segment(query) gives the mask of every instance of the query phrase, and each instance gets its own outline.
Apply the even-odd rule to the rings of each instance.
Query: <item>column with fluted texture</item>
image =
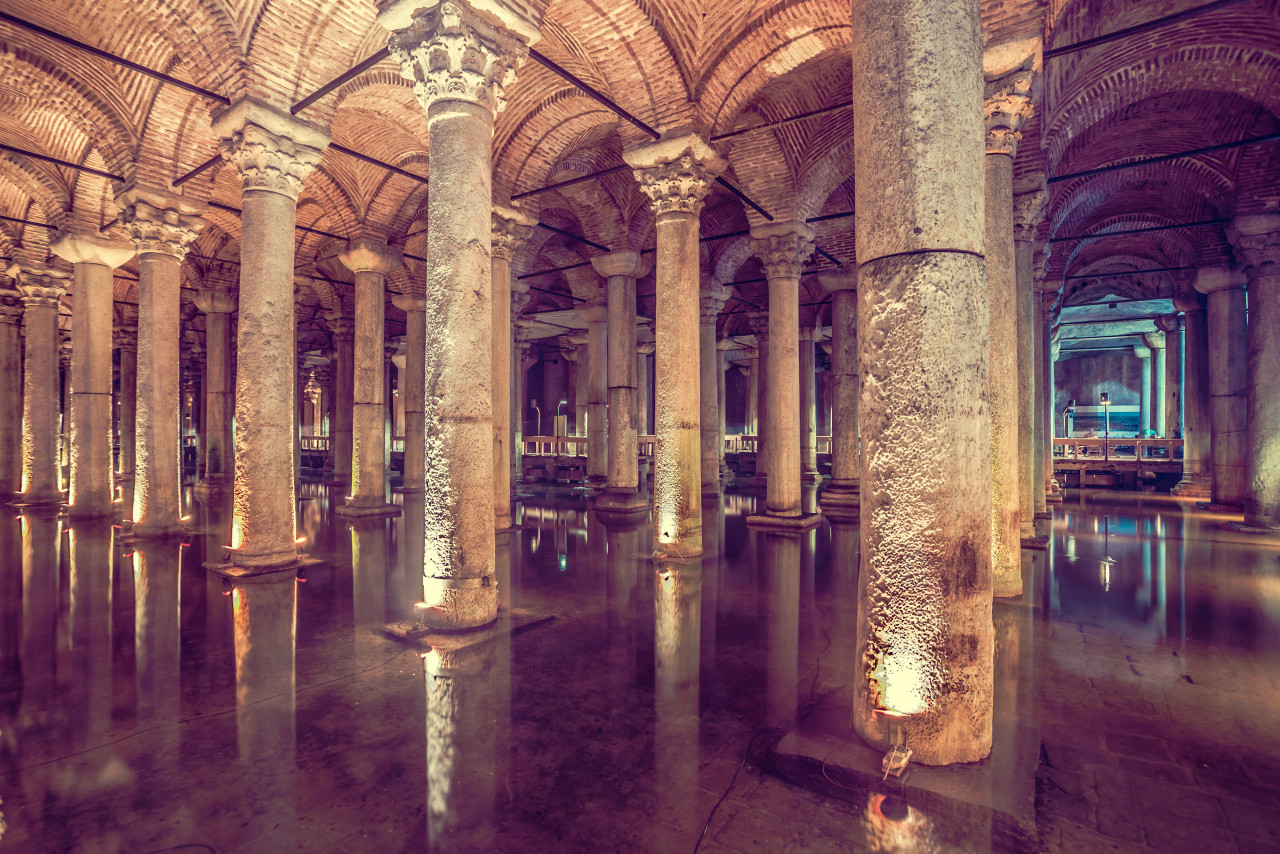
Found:
[[[1036,482],[1042,478],[1043,462],[1042,434],[1036,430],[1040,415],[1037,406],[1036,378],[1038,374],[1038,353],[1037,295],[1034,284],[1034,240],[1047,203],[1047,192],[1041,187],[1014,196],[1012,213],[1014,232],[1015,262],[1015,286],[1017,294],[1018,440],[1020,507],[1020,533],[1023,538],[1034,536],[1035,513],[1043,511],[1036,500]]]
[[[23,506],[61,503],[58,464],[58,350],[59,346],[58,307],[67,285],[65,275],[51,271],[24,271],[20,273],[18,286],[24,305],[23,321],[24,343],[22,431],[22,491],[19,501]]]
[[[1185,291],[1176,295],[1173,301],[1175,309],[1182,313],[1183,345],[1182,395],[1183,403],[1183,473],[1180,482],[1171,490],[1172,494],[1183,498],[1210,499],[1212,492],[1212,428],[1209,411],[1209,368],[1207,323],[1204,299],[1198,294]]]
[[[597,274],[606,279],[608,322],[608,448],[607,485],[597,502],[598,509],[615,513],[637,511],[647,507],[649,501],[639,492],[638,440],[639,436],[636,370],[636,280],[649,271],[649,258],[628,250],[593,257],[592,264]]]
[[[16,296],[5,293],[0,295],[0,501],[6,501],[22,489],[22,346],[20,330],[22,319],[22,301]]]
[[[205,313],[206,364],[205,401],[206,434],[204,476],[194,488],[195,495],[203,501],[215,501],[232,492],[234,471],[233,422],[234,380],[232,374],[233,341],[232,336],[232,315],[236,307],[236,296],[229,288],[215,286],[196,293],[194,300],[198,308]]]
[[[131,533],[136,537],[161,537],[183,530],[181,495],[180,287],[180,265],[202,224],[203,203],[154,188],[132,186],[115,199],[121,210],[121,223],[133,241],[139,255],[138,364],[137,376],[135,466]],[[287,363],[291,377],[293,361],[291,355]],[[288,304],[292,316],[292,299]]]
[[[649,200],[656,219],[655,404],[654,519],[655,559],[696,557],[702,554],[699,385],[688,380],[699,372],[699,225],[703,201],[714,180],[728,165],[701,137],[690,134],[668,137],[624,151],[623,156]]]
[[[337,256],[354,275],[355,286],[351,352],[351,454],[349,461],[351,476],[351,496],[345,505],[336,509],[339,516],[356,517],[400,515],[399,506],[388,503],[386,491],[385,310],[385,276],[401,266],[401,252],[374,238],[356,238]],[[341,361],[344,335],[335,332]]]
[[[134,249],[130,244],[83,233],[68,232],[60,235],[50,245],[51,252],[73,264],[72,343],[71,379],[69,515],[73,518],[86,518],[110,515],[113,511],[112,363],[113,305],[113,271],[134,256]]]
[[[820,503],[823,513],[832,519],[857,519],[859,511],[859,481],[860,475],[858,406],[859,388],[857,348],[857,269],[852,267],[841,271],[821,274],[819,280],[832,297],[831,322],[832,331],[831,344],[832,419],[831,430],[831,481],[821,495]]]
[[[888,747],[889,726],[880,708],[909,714],[905,734],[915,761],[930,764],[977,761],[991,751],[993,711],[993,642],[991,567],[991,459],[988,371],[988,287],[983,255],[984,194],[981,37],[978,0],[854,0],[852,22],[855,202],[861,397],[860,420],[863,461],[858,636],[853,716],[855,730],[872,745]]]
[[[513,350],[511,259],[517,248],[527,240],[536,224],[536,218],[511,206],[494,205],[491,217],[492,301],[492,375],[494,498],[495,531],[503,531],[512,528],[512,461],[513,457],[512,406]]]
[[[719,392],[721,381],[720,361],[716,335],[718,318],[728,297],[728,289],[721,285],[713,285],[700,296],[700,327],[699,348],[700,380],[699,384],[701,449],[701,487],[703,496],[715,496],[721,492],[720,471],[720,453],[723,443],[720,439],[720,413]]]
[[[813,252],[813,227],[798,221],[770,223],[752,228],[753,250],[761,260],[768,285],[767,345],[768,349],[766,395],[765,444],[767,481],[764,512],[748,517],[749,524],[794,528],[808,527],[821,521],[819,514],[804,514],[801,505],[799,307],[799,283],[803,263]]]
[[[323,130],[247,98],[215,113],[213,131],[222,141],[223,156],[237,168],[242,184],[242,235],[235,393],[235,463],[231,563],[241,571],[280,569],[298,561],[293,446],[294,439],[296,350],[294,343],[294,230],[297,200],[304,181],[318,163],[329,139]]]
[[[1249,384],[1248,338],[1244,277],[1229,271],[1224,267],[1198,269],[1194,288],[1207,296],[1207,340],[1210,424],[1212,429],[1211,452],[1212,491],[1211,502],[1215,509],[1234,509],[1242,506],[1245,498],[1245,472],[1248,418],[1247,391]]]
[[[1243,262],[1248,283],[1249,302],[1246,461],[1244,484],[1244,525],[1251,529],[1272,532],[1280,530],[1280,215],[1237,216],[1228,232],[1237,254]]]
[[[530,43],[538,38],[538,20],[505,2],[485,3],[483,15],[462,0],[435,5],[423,0],[392,0],[381,7],[377,22],[394,33],[389,47],[427,114],[432,180],[428,215],[425,295],[430,312],[425,335],[425,518],[427,551],[424,561],[424,622],[436,628],[466,628],[484,625],[496,619],[498,602],[495,572],[494,487],[492,389],[491,151],[495,113],[505,104],[504,87],[510,85]]]

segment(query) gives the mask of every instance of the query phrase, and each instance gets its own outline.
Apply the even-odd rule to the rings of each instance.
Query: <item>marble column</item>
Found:
[[[513,207],[494,205],[491,218],[492,298],[492,378],[494,494],[495,531],[504,531],[513,527],[512,508],[512,378],[518,366],[513,360],[512,294],[511,259],[516,249],[527,240],[536,224],[536,218]]]
[[[593,257],[591,266],[607,281],[608,341],[608,445],[607,486],[597,502],[597,508],[602,511],[624,512],[639,511],[648,507],[647,498],[639,491],[638,437],[641,428],[637,425],[636,330],[636,280],[648,273],[649,258],[628,250]]]
[[[991,542],[992,517],[988,364],[988,286],[983,254],[982,56],[978,0],[927,3],[920,0],[854,0],[853,11],[854,171],[856,175],[859,353],[862,388],[860,422],[863,452],[859,639],[855,656],[854,728],[869,743],[887,749],[889,732],[882,708],[909,714],[905,728],[914,761],[931,764],[977,761],[989,753],[992,739],[993,653]]]
[[[1159,317],[1155,322],[1165,341],[1164,376],[1157,384],[1162,384],[1165,390],[1163,395],[1164,405],[1161,418],[1165,428],[1164,437],[1173,439],[1182,438],[1181,420],[1182,378],[1182,354],[1180,318],[1176,314]]]
[[[820,497],[822,512],[830,518],[849,520],[858,518],[860,465],[859,454],[859,374],[857,348],[857,268],[850,268],[836,272],[820,274],[819,280],[832,297],[831,322],[832,329],[831,348],[831,481]]]
[[[323,130],[246,98],[215,112],[213,131],[222,141],[223,154],[238,170],[242,187],[242,242],[239,292],[235,400],[235,467],[231,562],[241,573],[280,570],[298,561],[293,447],[296,356],[294,341],[294,229],[297,200],[304,181],[318,163],[330,139]]]
[[[568,365],[569,380],[567,386],[573,392],[564,412],[572,415],[572,429],[566,435],[587,436],[588,392],[587,388],[588,370],[586,363],[589,343],[589,335],[569,335],[563,353]],[[557,413],[560,411],[557,404]]]
[[[1036,376],[1038,372],[1037,298],[1034,283],[1034,257],[1036,233],[1046,208],[1047,194],[1041,183],[1039,188],[1014,195],[1012,215],[1014,230],[1015,280],[1017,299],[1018,433],[1020,535],[1023,539],[1035,536],[1034,520],[1036,512],[1043,512],[1042,501],[1037,502],[1036,487],[1043,469],[1043,434],[1037,432],[1036,425],[1041,413],[1037,406]],[[1043,180],[1042,176],[1037,176],[1036,184]]]
[[[649,377],[650,373],[650,361],[655,349],[653,342],[637,343],[636,354],[636,386],[637,408],[637,429],[639,435],[653,435],[650,431],[651,394]]]
[[[22,432],[22,492],[18,502],[25,505],[61,504],[57,451],[58,421],[58,308],[67,283],[64,275],[53,271],[35,272],[22,271],[18,286],[24,305],[23,324],[24,340]]]
[[[755,395],[756,453],[755,474],[757,478],[767,479],[770,450],[768,442],[768,385],[770,370],[769,359],[768,322],[768,313],[763,311],[753,311],[748,314],[748,321],[756,339],[756,355],[754,368],[755,376]]]
[[[768,284],[769,304],[768,316],[767,413],[766,428],[767,480],[764,512],[747,518],[750,524],[792,528],[808,527],[821,521],[819,514],[805,514],[801,508],[800,429],[799,282],[804,261],[813,253],[813,227],[798,221],[770,223],[752,228],[753,249],[762,262]]]
[[[725,451],[727,402],[727,371],[732,367],[728,360],[727,351],[738,349],[729,339],[720,338],[716,343],[717,353],[717,457],[722,491],[733,478],[733,473],[727,464]]]
[[[343,316],[342,309],[326,312],[326,324],[331,334],[334,356],[332,363],[334,391],[333,416],[330,442],[334,457],[334,469],[331,484],[350,484],[353,455],[354,357],[355,328],[352,320]]]
[[[137,328],[117,326],[114,332],[114,343],[120,354],[120,384],[118,405],[119,409],[119,467],[116,479],[117,483],[133,483],[135,469],[136,435],[137,353]]]
[[[130,244],[87,234],[67,232],[58,236],[50,245],[51,252],[73,264],[71,400],[69,515],[73,518],[89,518],[110,515],[113,511],[113,440],[111,427],[113,394],[112,381],[113,271],[134,256],[134,249]]]
[[[1142,345],[1134,345],[1133,351],[1140,364],[1140,401],[1139,438],[1145,438],[1151,428],[1152,400],[1151,390],[1152,382],[1152,349]]]
[[[745,433],[758,436],[758,395],[759,351],[755,348],[748,348],[747,353],[747,364],[740,367],[746,383],[747,395],[745,419]]]
[[[801,330],[799,340],[800,368],[799,372],[800,394],[800,461],[802,482],[818,482],[822,480],[817,467],[817,367],[815,347],[822,333],[821,325]]]
[[[22,489],[22,344],[20,330],[22,319],[22,303],[19,297],[5,293],[0,295],[0,501],[6,501]]]
[[[195,495],[204,502],[216,501],[232,492],[234,471],[233,416],[232,315],[236,307],[236,296],[230,289],[216,286],[199,292],[195,295],[196,306],[205,313],[206,349],[205,417],[206,421],[205,466],[204,476],[194,488]]]
[[[538,361],[533,352],[533,341],[518,338],[515,343],[514,357],[515,377],[514,399],[512,405],[512,424],[513,428],[512,449],[512,478],[515,483],[523,483],[523,448],[525,413],[530,408],[528,404],[527,377],[529,369]],[[520,318],[515,321],[518,336],[522,336],[528,332],[529,321],[524,318]]]
[[[184,529],[181,495],[180,292],[180,265],[202,224],[203,203],[160,190],[135,185],[116,197],[116,204],[122,209],[121,222],[135,244],[139,257],[138,357],[135,474],[132,515],[132,532],[135,537],[163,537]],[[292,376],[292,357],[287,366]]]
[[[1246,299],[1243,276],[1232,274],[1225,267],[1198,269],[1194,288],[1207,296],[1207,314],[1210,422],[1212,431],[1211,449],[1212,491],[1211,504],[1218,508],[1237,508],[1242,506],[1245,498],[1246,476],[1248,400],[1248,330],[1246,324]]]
[[[404,410],[404,467],[401,493],[421,493],[424,489],[425,451],[425,363],[426,301],[423,296],[405,294],[393,297],[393,304],[406,313],[406,353],[405,371],[401,378],[400,388]]]
[[[728,289],[720,285],[713,285],[700,296],[700,320],[699,355],[700,373],[699,392],[700,406],[699,411],[701,447],[701,487],[703,496],[715,496],[721,493],[720,470],[720,459],[723,443],[720,439],[720,414],[719,389],[721,384],[717,340],[717,320],[728,297]]]
[[[1244,525],[1250,528],[1273,532],[1280,528],[1280,214],[1237,217],[1228,232],[1237,254],[1243,262],[1248,283],[1249,302],[1246,467],[1244,485]]]
[[[580,348],[578,362],[579,388],[585,391],[585,431],[579,426],[579,433],[587,435],[587,486],[602,489],[608,480],[609,439],[608,420],[608,393],[609,318],[608,309],[602,297],[578,308],[576,313],[587,325],[585,348]],[[583,413],[582,400],[578,400],[578,412]]]
[[[1182,397],[1183,473],[1181,481],[1171,491],[1175,496],[1208,500],[1212,494],[1212,431],[1209,400],[1209,366],[1207,321],[1203,298],[1198,294],[1185,292],[1174,297],[1174,307],[1182,313],[1183,343]]]
[[[1019,434],[1018,302],[1013,212],[1013,164],[1022,124],[1033,113],[1030,100],[1031,72],[1022,71],[986,84],[984,111],[986,118],[985,198],[985,251],[989,299],[989,364],[992,480],[992,570],[994,595],[1004,597],[1022,595],[1021,556],[1022,521]]]
[[[1163,438],[1167,437],[1166,400],[1168,391],[1166,383],[1167,365],[1166,338],[1163,332],[1144,333],[1144,342],[1151,352],[1152,374],[1150,386],[1151,408],[1150,428],[1155,437]]]
[[[386,500],[386,472],[385,275],[401,267],[401,252],[378,239],[365,237],[351,240],[338,258],[353,272],[355,281],[351,380],[351,494],[346,504],[336,509],[338,515],[349,517],[398,516],[401,509]],[[344,350],[338,334],[340,359]]]
[[[492,272],[491,257],[492,141],[495,115],[505,103],[504,87],[510,85],[530,43],[538,38],[538,19],[504,4],[483,4],[484,15],[464,0],[435,5],[426,0],[392,0],[381,7],[377,22],[394,33],[389,46],[405,77],[415,82],[415,92],[428,117],[430,160],[434,166],[428,210],[426,296],[432,315],[425,338],[425,520],[428,549],[424,569],[424,622],[435,628],[463,629],[489,624],[497,615],[492,406]]]
[[[701,207],[714,179],[728,166],[725,161],[700,137],[692,134],[667,137],[623,151],[624,160],[632,169],[655,214],[657,238],[656,260],[655,367],[656,447],[654,465],[654,509],[655,560],[693,558],[702,554],[699,385],[688,380],[699,373],[699,230]]]

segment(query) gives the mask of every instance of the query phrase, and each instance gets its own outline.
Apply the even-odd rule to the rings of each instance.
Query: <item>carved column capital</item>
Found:
[[[825,290],[830,293],[843,290],[847,290],[856,292],[858,279],[856,266],[850,266],[837,271],[825,272],[818,275],[818,280]]]
[[[136,352],[137,348],[137,328],[117,325],[113,329],[113,348],[126,352]]]
[[[1002,78],[986,83],[984,95],[984,112],[986,132],[986,153],[1014,156],[1021,137],[1020,129],[1024,122],[1034,114],[1031,93],[1035,73],[1030,70],[1019,70]]]
[[[50,250],[59,257],[73,264],[80,263],[91,263],[115,269],[127,262],[135,253],[135,248],[130,243],[103,238],[95,234],[87,234],[72,232],[60,232],[50,244]]]
[[[1033,242],[1036,237],[1036,233],[1044,215],[1047,203],[1047,193],[1043,188],[1015,195],[1013,201],[1013,222],[1016,241],[1025,242]]]
[[[206,314],[218,313],[225,314],[231,314],[236,310],[237,304],[236,293],[229,288],[217,286],[199,291],[195,295],[193,301],[199,310]]]
[[[122,211],[120,221],[139,254],[153,253],[169,255],[182,261],[204,223],[202,216],[206,208],[204,204],[169,192],[133,184],[115,197],[115,203]]]
[[[399,268],[402,262],[402,251],[391,247],[384,242],[373,238],[362,237],[350,240],[345,249],[338,254],[339,259],[351,272],[374,272],[388,274]]]
[[[756,226],[751,229],[753,251],[761,261],[767,278],[800,278],[803,264],[813,252],[815,231],[811,226],[801,221],[788,221]]]
[[[409,294],[399,294],[392,297],[392,301],[393,305],[405,312],[422,311],[426,311],[426,300],[424,296]]]
[[[354,324],[353,320],[342,315],[341,311],[331,311],[326,313],[326,323],[334,342],[350,342],[354,340]]]
[[[19,325],[23,312],[22,298],[16,294],[5,293],[0,295],[0,324]]]
[[[596,273],[605,278],[611,278],[617,276],[632,278],[640,278],[648,273],[652,265],[651,256],[629,251],[616,251],[603,255],[595,256],[590,260]]]
[[[1133,350],[1136,357],[1140,359],[1149,359],[1152,355],[1152,351],[1147,346],[1141,345],[1134,345]]]
[[[710,290],[701,292],[699,302],[701,323],[712,325],[716,323],[721,312],[730,295],[728,288],[722,285],[714,285]]]
[[[1257,275],[1280,275],[1280,215],[1238,216],[1227,229],[1227,235],[1250,278]],[[1264,272],[1267,267],[1271,269]]]
[[[753,311],[748,313],[748,323],[756,337],[759,344],[763,344],[767,342],[769,329],[768,324],[768,311]]]
[[[630,166],[643,194],[648,198],[655,215],[674,213],[700,214],[704,200],[714,181],[727,167],[728,163],[714,151],[711,146],[694,133],[636,146],[623,152],[624,161]]]
[[[215,113],[212,132],[221,139],[222,157],[235,165],[240,175],[244,191],[256,190],[280,193],[296,201],[306,178],[320,161],[323,150],[330,142],[329,135],[318,126],[302,121],[253,99],[243,98]]]
[[[25,307],[51,307],[56,309],[66,292],[67,276],[56,271],[33,272],[23,271],[19,276],[18,289]]]
[[[1163,350],[1166,346],[1166,341],[1165,332],[1161,331],[1143,333],[1143,338],[1146,345],[1150,350]]]
[[[491,255],[509,261],[515,252],[530,236],[537,223],[536,218],[516,208],[494,204],[491,216]]]

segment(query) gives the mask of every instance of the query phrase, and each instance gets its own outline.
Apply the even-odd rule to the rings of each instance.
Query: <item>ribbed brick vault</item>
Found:
[[[539,51],[654,128],[694,126],[710,136],[731,165],[726,177],[777,220],[851,212],[853,201],[850,88],[848,0],[531,0],[545,9]],[[1015,180],[1053,177],[1280,131],[1280,0],[1248,0],[1165,28],[1048,59],[1034,118],[1027,123],[1015,166]],[[165,3],[112,0],[11,0],[9,14],[226,97],[253,95],[286,109],[386,45],[372,0],[175,0]],[[1075,241],[1060,238],[1221,219],[1280,207],[1280,143],[1268,143],[1055,183],[1039,236],[1046,243],[1048,279],[1067,283],[1065,302],[1081,302],[1126,288],[1129,296],[1168,296],[1183,285],[1176,272],[1098,280],[1079,277],[1233,262],[1222,224]],[[164,186],[215,155],[209,99],[6,22],[0,24],[0,144]],[[302,192],[296,233],[303,348],[322,346],[324,311],[351,307],[351,275],[332,257],[344,238],[373,232],[403,245],[410,256],[424,253],[428,184],[330,149]],[[551,70],[533,61],[523,66],[492,140],[496,193],[505,197],[620,165],[622,148],[648,137]],[[19,154],[0,154],[0,253],[11,262],[63,264],[47,257],[50,227],[96,229],[113,221],[116,181]],[[330,127],[335,143],[427,179],[430,175],[425,116],[397,69],[387,59],[302,111],[301,117]],[[983,0],[983,35],[987,46],[1040,35],[1048,51],[1199,5],[1205,0]],[[522,201],[542,222],[613,249],[653,247],[652,217],[627,169]],[[763,275],[742,232],[764,219],[723,188],[716,188],[701,218],[703,236],[732,235],[703,243],[704,279],[738,285],[720,323],[726,335],[747,335],[746,310],[766,303]],[[234,285],[240,240],[239,186],[233,170],[219,163],[183,185],[185,194],[217,203],[184,266],[184,297],[219,281]],[[600,250],[540,228],[513,261],[516,276],[580,264]],[[526,279],[537,288],[529,312],[564,308],[599,284],[590,266]],[[852,217],[818,221],[818,246],[832,257],[814,255],[813,271],[854,263]],[[117,271],[117,316],[130,323],[136,300],[136,260]],[[827,320],[819,287],[805,279],[801,323]],[[415,292],[422,263],[412,259],[388,280],[392,292]],[[830,106],[818,116],[758,131],[718,137]],[[640,283],[641,312],[652,313],[652,277]],[[198,342],[204,317],[190,308],[187,338]],[[389,334],[400,334],[403,314],[388,304]]]

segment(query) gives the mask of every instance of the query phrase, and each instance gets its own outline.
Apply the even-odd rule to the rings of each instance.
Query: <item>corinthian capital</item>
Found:
[[[320,161],[323,150],[330,141],[329,135],[317,126],[299,120],[253,99],[242,99],[214,114],[213,131],[221,140],[222,157],[235,165],[241,176],[243,191],[258,190],[280,193],[296,201],[306,178]]]
[[[710,289],[701,293],[699,302],[700,312],[700,319],[702,324],[715,324],[722,310],[730,295],[729,289],[723,285],[712,285]]]
[[[1038,189],[1027,192],[1016,194],[1013,201],[1013,222],[1016,241],[1034,241],[1037,230],[1045,212],[1047,201],[1047,192],[1043,189]]]
[[[515,252],[529,237],[537,222],[536,218],[516,208],[502,205],[494,205],[491,216],[491,255],[509,261]]]
[[[158,253],[174,256],[181,262],[203,225],[204,204],[169,192],[133,184],[115,197],[115,204],[121,208],[121,224],[130,237],[138,253]]]
[[[753,227],[751,231],[753,251],[761,261],[768,279],[781,278],[799,278],[803,264],[813,252],[814,229],[802,221],[775,222]]]
[[[670,213],[687,213],[698,215],[712,183],[727,167],[727,162],[696,134],[688,134],[634,147],[623,152],[624,161],[631,167],[642,192],[648,197],[655,215]]]
[[[495,115],[505,107],[505,89],[514,83],[517,69],[527,57],[527,45],[537,38],[537,26],[531,16],[517,12],[503,1],[483,4],[488,16],[479,14],[471,4],[462,0],[448,0],[433,3],[429,0],[397,0],[383,7],[378,17],[379,24],[393,31],[389,46],[391,55],[400,65],[403,76],[414,83],[414,92],[425,110],[440,101],[464,101],[488,109]],[[493,25],[492,18],[500,18],[500,25]]]
[[[22,300],[17,296],[6,293],[0,295],[0,325],[17,325],[20,323],[23,311]]]
[[[1023,68],[997,80],[987,82],[985,87],[984,112],[986,131],[986,153],[1014,156],[1021,137],[1020,129],[1024,122],[1034,114],[1031,93],[1034,80],[1034,71]]]
[[[21,294],[23,304],[28,308],[35,307],[51,307],[56,309],[66,292],[67,275],[56,271],[30,272],[23,270],[19,278],[18,289]]]
[[[1280,275],[1280,215],[1238,216],[1227,229],[1227,235],[1250,277],[1261,275]]]

